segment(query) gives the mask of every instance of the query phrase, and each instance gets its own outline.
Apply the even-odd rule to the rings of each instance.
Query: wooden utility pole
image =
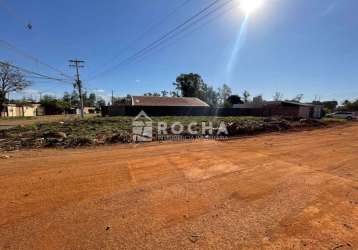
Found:
[[[75,67],[76,69],[76,81],[74,85],[78,89],[80,101],[80,110],[81,118],[84,118],[84,107],[82,89],[82,83],[80,79],[79,70],[79,68],[83,68],[84,66],[80,64],[85,62],[77,59],[73,59],[75,60],[70,60],[68,61],[72,64],[68,65],[71,67]]]

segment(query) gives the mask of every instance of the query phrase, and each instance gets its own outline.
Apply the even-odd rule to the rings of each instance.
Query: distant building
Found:
[[[169,107],[209,107],[209,105],[203,101],[197,98],[193,97],[168,97],[146,96],[132,96],[132,101],[131,106],[153,106],[158,107],[162,106]]]
[[[94,107],[84,107],[84,114],[95,114],[96,112],[96,108]],[[81,111],[78,107],[76,110],[76,114],[79,114],[77,115],[81,114]]]
[[[302,103],[287,101],[264,101],[260,102],[256,101],[257,102],[253,102],[247,103],[234,105],[234,108],[249,109],[262,109],[264,116],[277,116],[297,118],[302,118],[306,119],[313,118],[317,118],[317,119],[322,117],[323,106],[321,105]]]
[[[38,103],[27,103],[25,104],[4,104],[4,108],[2,113],[1,111],[1,116],[4,117],[31,117],[44,115],[44,108]]]
[[[152,116],[165,116],[204,115],[210,113],[210,106],[206,103],[198,98],[190,97],[169,97],[147,96],[132,96],[129,105],[114,105],[102,110],[102,115],[117,116],[135,116],[143,110],[147,115]]]

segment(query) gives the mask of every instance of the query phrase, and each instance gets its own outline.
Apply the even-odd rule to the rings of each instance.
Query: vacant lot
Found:
[[[75,116],[69,116],[67,117],[58,117],[29,120],[30,124],[21,124],[22,120],[9,120],[22,125],[20,126],[15,126],[9,129],[0,130],[0,151],[11,151],[25,148],[29,149],[49,147],[64,148],[71,148],[83,146],[87,146],[122,143],[131,143],[133,138],[132,129],[133,117],[88,117],[82,120]],[[158,122],[166,122],[170,131],[170,126],[176,122],[179,122],[187,127],[190,123],[195,122],[199,125],[192,128],[200,134],[202,134],[201,127],[202,123],[209,125],[211,122],[215,130],[219,127],[221,122],[225,123],[227,127],[229,137],[237,136],[250,135],[261,133],[303,129],[337,125],[345,123],[345,120],[328,119],[316,120],[312,120],[290,121],[280,118],[246,117],[191,117],[182,116],[178,117],[153,117],[153,140],[157,140],[156,134]],[[185,135],[187,129],[184,129],[182,135]]]
[[[150,249],[189,249],[193,248],[210,249],[239,249],[243,248],[290,249],[358,249],[358,125],[353,123],[345,126],[297,133],[261,135],[257,137],[223,142],[205,141],[182,143],[157,143],[133,146],[125,145],[103,147],[94,149],[22,151],[12,153],[11,158],[0,161],[0,249]]]

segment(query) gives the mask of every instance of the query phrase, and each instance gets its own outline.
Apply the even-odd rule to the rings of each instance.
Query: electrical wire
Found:
[[[195,24],[196,19],[197,19],[208,11],[216,5],[220,3],[220,0],[215,0],[208,5],[203,9],[198,12],[189,18],[166,33],[159,38],[148,45],[142,49],[141,49],[135,53],[114,66],[102,72],[95,76],[94,76],[87,80],[87,82],[91,81],[103,75],[120,67],[127,62],[136,58],[156,46],[163,41],[167,39],[171,39],[175,33],[179,30],[186,29],[191,26],[194,21]],[[226,2],[226,4],[233,1],[234,0],[230,0]],[[204,17],[207,16],[206,14]]]
[[[144,60],[142,59],[144,59],[153,52],[154,52],[156,48],[161,48],[156,51],[162,50],[167,47],[174,45],[177,42],[185,38],[195,32],[199,30],[210,23],[211,23],[221,17],[225,14],[229,12],[234,10],[235,9],[229,6],[229,8],[223,9],[220,8],[221,12],[209,19],[205,22],[201,23],[201,25],[194,27],[195,28],[188,31],[189,32],[183,33],[187,30],[180,32],[184,34],[178,38],[171,43],[165,45],[165,42],[168,42],[169,40],[166,41],[160,44],[154,48],[146,54],[143,55],[137,59],[130,62],[127,64],[133,63],[137,63]],[[218,12],[220,10],[218,10],[214,12]],[[178,37],[179,34],[175,36]],[[227,6],[226,3],[225,6]],[[200,21],[196,22],[199,23],[199,22]]]
[[[181,4],[166,15],[157,22],[156,22],[151,25],[142,33],[132,40],[125,46],[120,50],[118,54],[114,56],[114,57],[103,64],[103,67],[106,67],[111,62],[116,60],[122,55],[124,51],[126,51],[131,48],[133,48],[133,44],[135,44],[140,41],[147,35],[154,30],[155,30],[161,25],[168,19],[169,19],[173,16],[181,9],[192,1],[193,0],[186,0],[181,3]]]
[[[45,66],[60,74],[60,75],[72,80],[73,78],[55,67],[52,66],[47,63],[43,62],[39,59],[19,49],[13,45],[8,42],[4,40],[0,39],[0,44],[2,44],[6,46],[8,48],[12,50],[16,53],[37,63],[38,64]]]
[[[0,61],[0,65],[7,65],[18,70],[27,74],[31,74],[27,77],[40,78],[48,80],[52,80],[66,83],[70,83],[69,81],[65,79],[61,79],[50,76],[49,76],[32,71],[18,66],[16,66],[12,64],[6,62]]]

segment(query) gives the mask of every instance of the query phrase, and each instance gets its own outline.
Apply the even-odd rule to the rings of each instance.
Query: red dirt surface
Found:
[[[223,142],[211,141],[154,144],[134,146],[117,146],[72,150],[19,151],[11,154],[11,158],[0,161],[0,249],[258,249],[358,249],[358,124],[303,132],[265,135]]]

